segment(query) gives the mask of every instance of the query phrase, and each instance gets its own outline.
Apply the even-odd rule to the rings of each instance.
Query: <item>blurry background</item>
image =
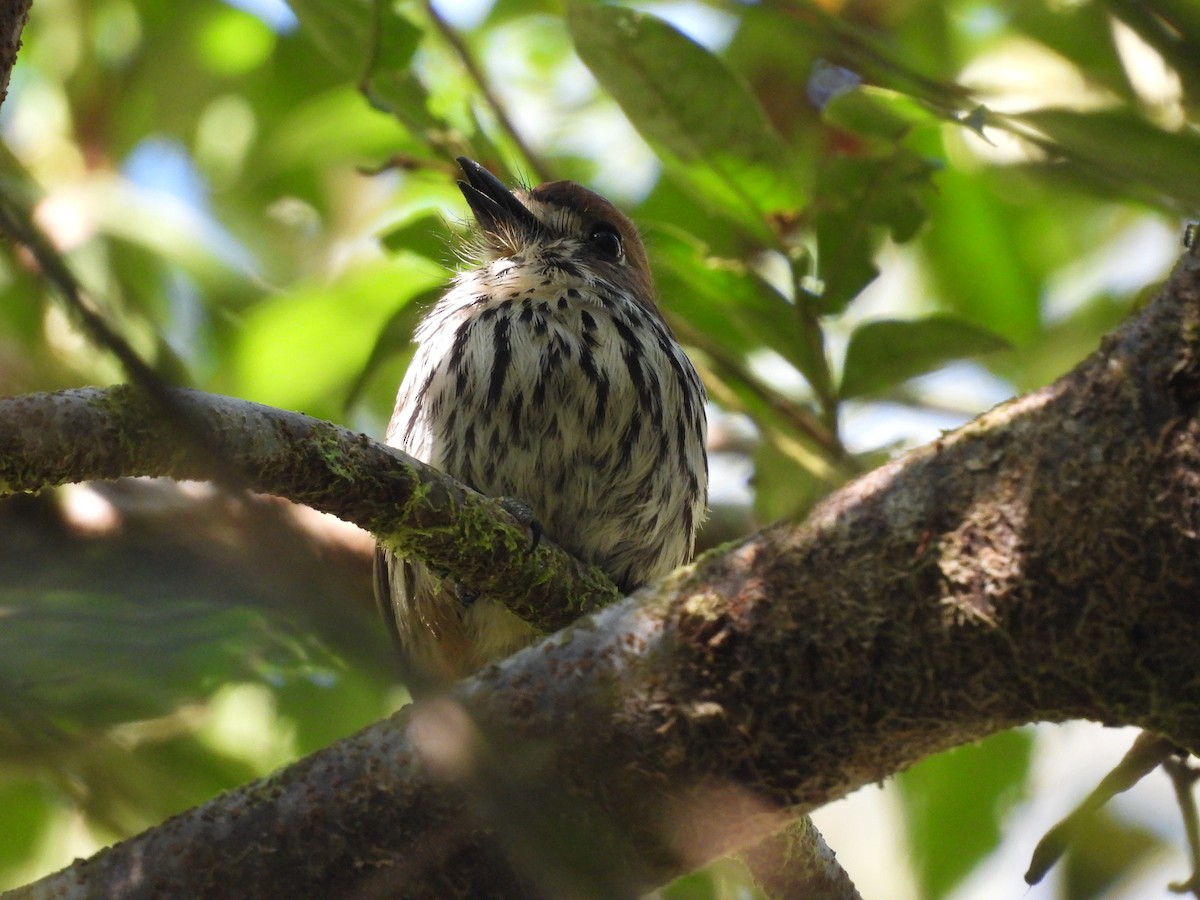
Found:
[[[196,387],[320,415],[380,437],[407,360],[410,328],[455,264],[450,240],[465,214],[451,160],[461,152],[528,182],[564,176],[585,182],[627,208],[645,230],[665,311],[705,375],[712,399],[713,515],[704,540],[710,545],[805,510],[840,482],[1070,368],[1151,291],[1178,252],[1181,217],[1200,208],[1200,10],[1192,0],[645,2],[617,8],[539,0],[372,4],[362,0],[85,0],[36,0],[0,120],[0,191],[29,211],[113,323],[154,364],[176,355]],[[266,498],[231,497],[205,485],[143,480],[65,488],[0,504],[0,887],[17,885],[355,731],[404,703],[370,599],[368,537],[331,519]],[[1066,862],[1028,893],[1021,879],[1035,841],[1118,761],[1133,735],[1078,724],[1021,730],[943,755],[820,812],[816,819],[867,897],[1161,897],[1189,874],[1181,823],[1166,778],[1158,772],[1118,801]],[[0,393],[13,394],[122,380],[117,363],[83,337],[26,254],[8,244],[0,258]],[[671,898],[752,896],[734,865],[723,863],[667,889]]]

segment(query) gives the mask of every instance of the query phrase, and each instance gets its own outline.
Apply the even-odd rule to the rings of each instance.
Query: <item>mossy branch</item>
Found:
[[[619,599],[619,592],[599,569],[585,565],[545,540],[531,553],[531,534],[496,503],[401,452],[331,423],[253,403],[194,391],[163,389],[176,422],[162,414],[162,398],[148,398],[133,387],[122,386],[26,395],[0,400],[0,495],[39,490],[64,483],[141,475],[169,476],[179,479],[212,479],[282,496],[338,516],[373,532],[398,553],[430,561],[437,570],[453,576],[471,592],[495,598],[543,631],[555,631],[583,614]],[[199,448],[191,438],[197,433],[205,439]],[[185,417],[188,428],[178,427],[178,418]]]
[[[1141,726],[1193,751],[1200,749],[1200,681],[1194,674],[1200,636],[1200,256],[1186,255],[1157,299],[1127,322],[1071,374],[857,480],[824,502],[803,525],[782,524],[716,553],[432,700],[16,894],[21,897],[170,895],[345,896],[392,892],[421,897],[493,889],[555,893],[561,873],[585,871],[599,896],[631,895],[776,831],[784,822],[943,749],[1019,724],[1076,718]],[[280,448],[307,441],[322,479],[329,476],[327,441],[305,425],[278,437]],[[376,528],[391,526],[373,506],[360,515],[331,501],[326,507]],[[339,460],[346,488],[360,467],[352,455]],[[555,848],[563,855],[529,864],[532,846]],[[376,474],[365,497],[386,495],[387,476]],[[65,460],[47,482],[81,475]],[[168,440],[150,441],[161,462]],[[403,508],[412,487],[386,505]],[[314,496],[302,488],[287,495],[306,502]]]

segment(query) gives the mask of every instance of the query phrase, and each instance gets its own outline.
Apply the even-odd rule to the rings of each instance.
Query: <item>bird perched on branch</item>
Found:
[[[461,272],[415,331],[417,350],[401,384],[386,441],[487,495],[523,500],[548,538],[583,560],[599,565],[624,592],[663,575],[690,558],[707,499],[705,393],[697,373],[658,310],[644,246],[633,223],[604,198],[573,182],[557,181],[511,191],[474,160],[458,158],[466,180],[458,183],[478,225],[469,249],[474,264]],[[376,554],[376,596],[393,638],[411,670],[429,678],[459,677],[521,648],[537,636],[529,625],[488,597],[467,597],[420,562],[400,559],[380,547]]]

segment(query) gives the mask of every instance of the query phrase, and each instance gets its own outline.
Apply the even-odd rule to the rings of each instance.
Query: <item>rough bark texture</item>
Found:
[[[1200,749],[1200,680],[1194,668],[1200,629],[1200,416],[1200,257],[1186,256],[1161,295],[1068,376],[866,476],[829,499],[802,525],[779,525],[719,552],[410,711],[39,883],[13,896],[199,896],[367,896],[389,890],[404,896],[486,895],[499,888],[559,894],[564,884],[591,886],[579,895],[626,896],[779,829],[785,817],[810,810],[937,751],[1025,722],[1077,718],[1147,727],[1194,751]],[[505,855],[540,881],[523,884],[499,860]],[[347,464],[343,491],[365,490]],[[37,478],[32,460],[26,460],[26,486]]]
[[[12,69],[16,62],[18,52],[21,46],[21,36],[33,0],[0,0],[0,104],[6,99]]]

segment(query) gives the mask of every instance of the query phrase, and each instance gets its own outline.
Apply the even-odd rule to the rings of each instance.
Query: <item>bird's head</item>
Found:
[[[572,181],[547,182],[529,190],[510,190],[484,167],[463,156],[457,159],[467,180],[457,182],[479,225],[482,251],[493,258],[537,255],[554,247],[559,257],[590,270],[611,283],[630,286],[638,297],[652,302],[653,288],[645,248],[634,224],[605,198]]]

